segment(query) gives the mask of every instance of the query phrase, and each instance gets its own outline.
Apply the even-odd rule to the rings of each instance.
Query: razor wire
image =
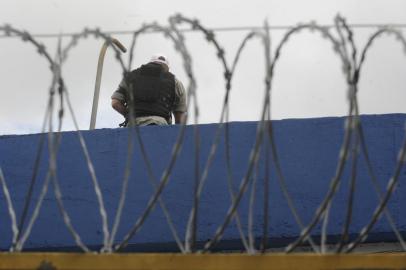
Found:
[[[233,202],[235,196],[232,177],[229,148],[229,128],[228,124],[229,110],[229,102],[231,86],[231,82],[237,64],[240,57],[241,53],[249,40],[254,37],[257,36],[264,38],[261,34],[255,31],[249,33],[241,43],[236,55],[235,55],[233,64],[230,70],[224,56],[225,52],[216,39],[213,31],[207,29],[200,24],[198,20],[194,20],[186,18],[178,14],[171,19],[175,23],[180,23],[182,22],[190,24],[192,28],[202,32],[209,43],[213,44],[216,50],[216,54],[222,65],[224,70],[224,77],[226,85],[226,91],[221,112],[220,121],[216,133],[214,141],[211,147],[210,153],[205,166],[196,195],[198,200],[200,200],[200,196],[207,177],[210,166],[216,152],[218,143],[219,143],[220,133],[223,128],[225,129],[225,148],[227,159],[226,157],[227,177],[227,183],[232,202]],[[239,216],[237,213],[236,218],[236,223],[243,245],[248,252],[251,250],[243,233]],[[186,237],[191,238],[193,221],[195,218],[196,207],[194,207],[190,215]]]
[[[184,135],[186,128],[186,121],[183,123],[176,142],[173,148],[171,157],[167,168],[162,175],[161,180],[158,186],[156,186],[156,181],[152,169],[151,163],[146,153],[145,149],[139,129],[137,125],[132,126],[133,120],[133,115],[130,113],[130,129],[135,129],[140,146],[143,159],[146,164],[148,173],[149,179],[155,189],[155,193],[150,200],[142,215],[138,218],[130,232],[125,236],[123,241],[115,247],[116,250],[123,248],[126,244],[136,233],[146,219],[158,200],[165,215],[169,226],[177,244],[180,250],[184,253],[184,248],[173,225],[169,214],[160,195],[162,191],[169,179],[170,173],[176,161]],[[129,62],[132,62],[135,44],[138,35],[150,29],[159,29],[165,33],[163,34],[174,42],[176,50],[182,55],[184,62],[184,67],[189,78],[188,94],[187,99],[187,105],[189,109],[191,99],[195,96],[195,82],[191,68],[190,57],[184,46],[179,43],[180,37],[171,33],[170,29],[159,25],[156,23],[149,25],[145,25],[139,30],[134,33],[130,51]],[[130,163],[127,161],[126,175],[128,175],[130,168]],[[131,93],[130,96],[130,109],[131,109],[133,97]],[[122,188],[122,194],[125,194],[126,189]],[[127,159],[131,157],[130,151],[129,153]],[[195,105],[197,108],[197,104],[195,101]],[[113,240],[109,243],[112,244]]]
[[[398,153],[397,162],[393,176],[388,183],[387,190],[382,199],[380,193],[381,192],[377,192],[379,199],[380,203],[374,212],[373,216],[369,224],[364,227],[359,235],[356,240],[348,245],[347,252],[353,250],[357,245],[365,240],[367,235],[383,212],[390,213],[386,209],[386,205],[389,200],[397,182],[399,177],[400,171],[405,162],[406,150],[406,138],[403,146]],[[355,71],[356,75],[356,82],[358,82],[360,74],[361,68],[365,61],[367,51],[371,48],[371,46],[375,39],[379,37],[385,33],[389,35],[395,35],[396,40],[400,41],[403,46],[404,53],[406,54],[406,40],[401,32],[391,28],[384,28],[379,30],[370,37],[362,52],[360,62]],[[406,246],[399,232],[398,233],[395,227],[394,231],[402,246],[405,251]],[[386,214],[390,224],[393,226],[393,222],[392,222],[389,214]],[[363,138],[363,133],[359,135],[362,140]],[[362,132],[362,129],[358,129],[358,132]],[[366,154],[367,152],[366,148],[364,149]],[[366,146],[365,142],[362,146]]]
[[[3,173],[3,172],[0,166],[0,182],[2,186],[4,196],[6,200],[8,211],[10,217],[12,232],[13,233],[12,240],[13,244],[17,239],[18,235],[18,229],[17,225],[16,216],[12,201],[9,190],[7,186],[6,180]]]
[[[228,109],[228,99],[231,86],[231,82],[232,74],[229,70],[224,54],[224,50],[220,46],[215,38],[214,33],[201,25],[198,20],[192,20],[181,15],[177,14],[169,19],[173,28],[176,29],[176,24],[187,23],[194,29],[202,32],[209,43],[213,44],[216,50],[216,55],[221,62],[224,70],[224,77],[226,81],[226,92],[223,104],[222,113],[220,119],[220,124],[216,133],[219,135],[224,121],[224,116],[227,115]],[[196,178],[200,178],[195,182],[194,201],[194,206],[191,211],[188,222],[186,234],[186,247],[188,251],[192,251],[194,244],[194,240],[196,237],[197,207],[200,197],[201,191],[206,179],[208,169],[215,152],[212,153],[214,154],[209,156],[204,170],[202,176],[196,176]],[[242,232],[240,223],[237,219],[237,224],[242,241],[246,249],[248,250],[248,245]],[[228,183],[230,191],[233,185],[231,182],[229,163],[227,163]],[[214,152],[219,141],[217,135],[211,148]],[[228,134],[226,128],[226,147],[228,150]],[[241,46],[245,46],[245,38]]]
[[[79,128],[69,96],[66,88],[64,88],[66,100],[68,105],[69,111],[71,114],[75,129],[78,136],[83,153],[85,156],[88,168],[94,188],[95,193],[98,201],[99,206],[99,210],[102,221],[103,239],[103,246],[102,250],[106,249],[109,245],[110,233],[108,226],[108,218],[106,210],[104,205],[104,201],[103,197],[97,178],[95,169],[92,161],[84,138]],[[81,34],[73,36],[69,44],[62,50],[61,59],[61,66],[66,61],[69,51],[77,45],[80,39],[86,38],[90,35],[92,35],[96,38],[102,38],[109,46],[113,43],[111,38],[103,33],[98,29],[93,30],[89,29],[85,29]],[[119,62],[124,74],[126,70],[120,54],[119,50],[113,46],[111,46],[115,52],[115,59]]]
[[[341,16],[337,16],[333,27],[320,26],[314,22],[298,25],[289,29],[276,48],[275,53],[271,55],[269,27],[266,23],[263,29],[252,30],[243,40],[238,49],[231,66],[226,61],[225,50],[215,38],[215,33],[201,25],[199,21],[177,14],[169,19],[169,27],[161,26],[156,23],[145,24],[133,34],[128,65],[126,66],[118,50],[113,45],[116,60],[121,66],[124,76],[131,70],[137,37],[149,31],[161,32],[174,43],[175,49],[183,58],[183,65],[189,80],[187,100],[188,112],[194,102],[195,171],[194,200],[186,228],[184,245],[182,243],[161,195],[169,180],[182,146],[186,128],[186,121],[181,126],[167,166],[163,171],[158,184],[138,126],[133,125],[133,115],[130,114],[127,157],[120,197],[112,229],[109,231],[107,211],[104,206],[104,199],[86,142],[79,128],[63,77],[63,63],[67,61],[69,52],[78,44],[79,40],[91,36],[104,39],[111,46],[112,37],[98,29],[93,30],[85,29],[82,33],[73,35],[70,43],[62,50],[60,43],[56,62],[49,56],[44,45],[39,43],[26,31],[17,30],[8,25],[0,26],[0,31],[6,36],[18,36],[24,41],[28,41],[37,48],[37,52],[49,62],[53,79],[51,84],[49,98],[42,129],[42,133],[48,132],[49,159],[48,163],[49,167],[33,212],[25,230],[24,225],[37,175],[46,136],[41,135],[29,188],[27,193],[19,226],[3,173],[0,167],[0,180],[5,195],[11,221],[13,236],[11,251],[21,251],[40,212],[42,203],[47,193],[49,182],[52,181],[59,210],[65,224],[78,246],[85,252],[89,251],[72,225],[70,217],[63,204],[63,197],[57,177],[57,160],[65,102],[72,118],[87,165],[97,199],[103,230],[103,241],[102,252],[121,251],[140,229],[158,201],[180,252],[208,252],[220,241],[226,228],[232,220],[236,221],[241,240],[247,252],[251,254],[256,252],[255,242],[252,233],[255,193],[258,183],[258,161],[262,150],[266,157],[271,152],[271,158],[266,158],[264,190],[264,224],[268,223],[268,207],[269,171],[272,163],[275,169],[278,182],[294,218],[301,231],[299,237],[285,249],[289,253],[307,240],[315,252],[320,252],[319,248],[312,239],[311,234],[317,224],[323,221],[320,247],[323,254],[326,249],[326,242],[328,218],[333,199],[339,188],[345,166],[349,157],[351,169],[349,197],[342,236],[337,247],[337,252],[350,252],[366,239],[368,234],[380,217],[383,212],[402,247],[406,251],[406,245],[386,206],[399,180],[401,170],[406,162],[406,136],[399,153],[393,175],[388,183],[386,192],[382,194],[371,163],[362,127],[357,99],[358,83],[367,53],[376,39],[384,34],[393,35],[401,42],[406,54],[406,39],[401,31],[387,27],[380,29],[371,36],[363,49],[359,59],[351,28]],[[319,33],[333,45],[333,51],[337,54],[343,65],[342,70],[348,86],[348,114],[344,127],[344,137],[340,149],[334,177],[330,180],[330,186],[309,224],[305,225],[298,214],[288,189],[279,159],[271,122],[272,86],[276,64],[280,58],[282,50],[290,38],[303,30]],[[231,166],[229,118],[229,106],[232,87],[231,82],[242,52],[248,41],[255,37],[261,39],[265,50],[265,78],[264,99],[261,116],[257,126],[255,138],[247,163],[248,167],[235,193]],[[199,110],[197,94],[197,84],[193,74],[191,57],[185,42],[184,31],[179,30],[177,26],[182,23],[189,24],[192,29],[203,33],[207,41],[214,46],[218,60],[224,71],[225,91],[220,118],[209,153],[202,171],[200,171],[200,146],[198,122]],[[231,201],[223,223],[219,225],[214,234],[201,250],[196,250],[199,202],[224,129],[224,133],[228,190]],[[131,171],[131,161],[134,154],[133,143],[135,139],[139,142],[142,157],[146,165],[149,179],[153,187],[153,192],[144,210],[121,242],[113,247],[115,236],[119,227]],[[371,180],[378,198],[379,203],[370,220],[360,232],[353,242],[347,244],[348,232],[351,221],[355,184],[357,177],[358,159],[360,154],[364,155]],[[244,234],[238,210],[239,204],[251,185],[248,219],[248,237]],[[55,106],[54,99],[56,91],[60,98],[57,131],[52,125]],[[266,252],[267,232],[268,228],[264,225],[261,251]],[[337,38],[331,32],[332,28],[336,30]]]
[[[46,194],[48,180],[49,178],[47,178],[38,202],[28,226],[24,234],[20,238],[20,233],[22,232],[26,215],[30,202],[32,193],[32,189],[36,179],[39,163],[43,145],[44,139],[44,135],[42,135],[40,140],[39,149],[38,149],[35,163],[30,185],[25,199],[23,211],[20,220],[19,227],[16,231],[13,226],[13,232],[15,232],[10,250],[21,250],[23,244],[27,238],[30,233],[33,224],[35,220],[38,215],[40,207],[42,202],[41,197]],[[4,27],[0,27],[0,30],[4,31],[6,36],[10,36],[13,35],[21,38],[25,42],[32,44],[36,48],[39,55],[45,57],[48,62],[49,62],[51,71],[55,74],[57,67],[46,50],[45,46],[36,41],[27,31],[20,31],[11,27],[10,25],[5,25]],[[50,112],[52,107],[53,99],[55,91],[55,76],[53,76],[52,84],[51,84],[48,104],[45,115],[44,122],[42,130],[44,132],[46,123],[48,118],[50,118]],[[59,115],[62,116],[61,110]],[[2,185],[5,186],[5,181]],[[50,165],[52,162],[50,159]]]
[[[349,27],[345,23],[344,19],[338,18],[338,22],[342,24],[348,35],[348,40],[353,49],[352,54],[352,59],[351,76],[348,77],[350,86],[349,88],[348,95],[350,102],[350,111],[348,120],[345,127],[346,131],[345,141],[347,141],[347,146],[340,151],[340,163],[344,164],[347,155],[350,138],[352,132],[359,121],[359,114],[357,107],[356,92],[360,68],[356,66],[356,56],[357,54],[352,39],[352,33]],[[337,171],[336,177],[332,183],[329,193],[325,200],[319,208],[311,224],[301,233],[301,237],[286,249],[289,253],[291,251],[302,241],[303,235],[307,235],[317,222],[329,203],[332,199],[338,185],[343,167]],[[368,225],[361,230],[360,234],[355,241],[349,244],[348,251],[354,249],[358,243],[365,241],[367,234],[372,227],[372,225],[376,222],[386,203],[389,198],[388,194],[393,190],[395,181],[390,182],[397,179],[397,176],[388,183],[388,190],[384,199],[374,213],[373,217]],[[401,237],[397,230],[393,228],[393,224],[390,220],[390,216],[387,216],[389,222],[397,237]],[[401,163],[399,160],[396,169],[395,176],[399,173],[401,167]],[[402,42],[404,45],[402,33],[396,31],[396,35]],[[366,48],[370,45],[372,41],[376,36],[376,34],[371,37]],[[401,157],[405,147],[403,147],[399,154]],[[344,40],[343,36],[341,34],[342,40]],[[403,243],[403,240],[398,240],[402,243]],[[363,61],[364,57],[362,57],[361,60]]]

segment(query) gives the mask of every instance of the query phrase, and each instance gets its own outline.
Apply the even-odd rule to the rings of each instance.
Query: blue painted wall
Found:
[[[308,223],[325,195],[335,171],[344,130],[344,118],[318,118],[310,119],[274,121],[275,137],[282,168],[293,200],[304,223]],[[102,230],[99,208],[83,152],[76,132],[63,132],[58,157],[58,177],[61,185],[65,205],[73,224],[86,244],[96,246],[102,245]],[[111,228],[120,195],[127,153],[129,129],[104,129],[83,132],[103,194]],[[404,136],[404,126],[406,115],[402,114],[363,116],[362,122],[373,165],[382,189],[386,185],[394,170],[397,154]],[[0,137],[0,164],[6,179],[17,214],[21,215],[24,199],[30,182],[37,150],[41,134]],[[194,175],[194,126],[188,126],[182,148],[169,182],[163,193],[163,198],[171,214],[178,232],[183,239],[189,213],[193,203]],[[204,187],[199,210],[198,231],[198,240],[203,242],[211,238],[223,220],[230,204],[230,197],[227,188],[227,177],[224,140],[224,132]],[[63,223],[51,185],[39,216],[25,249],[58,248],[68,248],[76,245]],[[153,192],[137,141],[135,145],[126,203],[117,241],[121,240],[142,212]],[[269,225],[270,243],[274,245],[283,244],[298,236],[300,231],[292,216],[274,173],[275,169],[271,166]],[[139,129],[152,163],[155,175],[159,178],[168,164],[172,148],[180,129],[176,126],[162,127],[152,126]],[[230,124],[230,135],[231,166],[236,189],[247,169],[249,154],[254,143],[257,122],[237,122]],[[131,241],[135,250],[175,250],[174,241],[161,209],[157,205],[140,231]],[[378,201],[367,173],[364,159],[360,157],[354,208],[354,216],[350,231],[354,235],[369,221]],[[333,203],[328,230],[330,236],[341,234],[348,194],[349,168],[346,166],[340,189]],[[402,207],[406,202],[405,171],[403,170],[398,188],[389,203],[389,208],[400,230],[406,232],[406,216],[402,214]],[[264,154],[262,152],[257,173],[259,182],[256,190],[254,235],[261,238],[263,213]],[[12,233],[4,195],[1,191],[0,196],[0,249],[6,249],[10,246]],[[199,125],[201,144],[200,162],[201,168],[205,164],[218,124]],[[382,218],[375,226],[370,241],[392,241],[394,237],[386,220]],[[241,241],[234,221],[227,227],[223,240],[223,248],[239,246]],[[48,168],[48,150],[44,149],[30,213],[37,198]],[[245,230],[247,227],[248,196],[244,195],[239,209]],[[319,225],[311,234],[318,237],[320,230]]]

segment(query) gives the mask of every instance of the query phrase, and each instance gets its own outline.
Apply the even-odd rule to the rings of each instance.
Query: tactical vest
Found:
[[[134,100],[134,111],[135,117],[146,116],[160,116],[166,119],[168,123],[170,123],[171,113],[174,107],[175,97],[175,78],[173,74],[164,70],[160,64],[148,63],[135,70],[132,71],[127,78],[127,82],[132,91]]]

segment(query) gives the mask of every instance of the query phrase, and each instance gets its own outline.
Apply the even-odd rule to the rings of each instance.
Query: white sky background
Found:
[[[64,33],[79,32],[86,28],[98,27],[103,31],[126,31],[139,29],[143,23],[158,22],[166,26],[168,17],[178,12],[191,18],[196,18],[206,27],[261,26],[266,18],[271,25],[295,25],[300,22],[315,21],[320,24],[332,24],[337,13],[345,17],[350,24],[363,23],[389,24],[394,23],[406,23],[406,0],[251,0],[193,1],[181,0],[161,1],[141,0],[134,1],[120,0],[0,0],[0,25],[7,23],[15,28],[28,31],[32,34]],[[273,82],[272,103],[272,119],[341,116],[347,114],[346,87],[339,59],[333,52],[331,44],[318,34],[303,32],[291,39],[283,51]],[[46,61],[36,53],[34,47],[15,38],[0,38],[0,135],[34,133],[40,132],[43,120],[50,82],[52,77]],[[406,56],[399,42],[392,37],[386,37],[377,41],[368,56],[365,67],[361,75],[359,96],[361,113],[365,114],[406,112]],[[193,58],[193,67],[197,80],[200,114],[199,123],[218,123],[223,99],[225,93],[222,67],[216,56],[215,51],[200,32],[185,33],[187,47]],[[231,99],[231,121],[258,121],[263,98],[264,83],[264,70],[263,47],[259,40],[254,40],[245,48],[234,78]],[[88,129],[89,125],[98,55],[103,42],[92,37],[81,41],[71,52],[62,72],[78,119],[80,129]],[[123,119],[110,106],[110,96],[121,79],[121,69],[113,57],[112,50],[108,50],[105,60],[96,128],[115,128]],[[147,61],[153,53],[160,52],[167,54],[171,63],[171,70],[187,87],[188,83],[180,57],[173,48],[172,43],[160,34],[146,34],[138,40],[133,69]],[[216,32],[219,43],[225,48],[227,60],[231,64],[238,47],[247,31]],[[358,48],[362,48],[368,38],[376,29],[355,29],[355,38]],[[41,38],[51,55],[55,55],[57,38]],[[286,30],[275,30],[270,33],[274,50]],[[63,130],[73,130],[73,125],[67,110]],[[127,48],[130,44],[131,35],[116,35]],[[68,44],[69,38],[64,38],[63,45]]]

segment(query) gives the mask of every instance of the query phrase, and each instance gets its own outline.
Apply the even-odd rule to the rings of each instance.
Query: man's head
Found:
[[[150,60],[151,63],[157,63],[161,65],[165,68],[166,71],[169,71],[169,62],[166,56],[162,54],[155,54],[157,55],[153,55]]]

